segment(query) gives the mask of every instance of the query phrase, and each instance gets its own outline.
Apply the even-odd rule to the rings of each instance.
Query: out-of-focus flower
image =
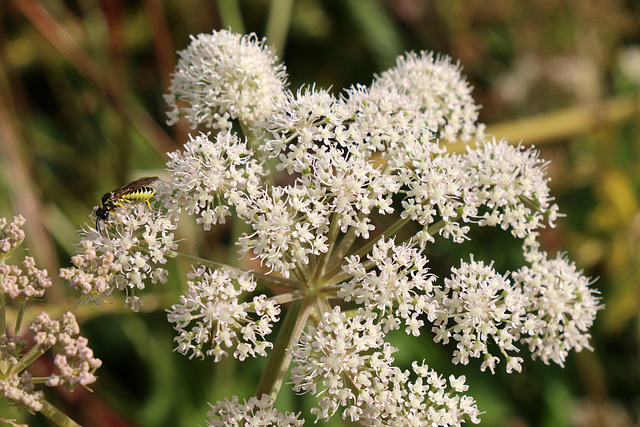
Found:
[[[0,218],[0,259],[6,259],[12,251],[14,249],[21,244],[25,237],[24,231],[20,228],[27,220],[21,215],[15,216],[12,222],[8,223],[5,217]]]
[[[36,384],[44,384],[51,387],[64,384],[68,390],[72,390],[78,385],[87,386],[96,381],[95,372],[102,362],[94,357],[86,338],[79,336],[80,330],[75,317],[71,312],[67,312],[58,319],[53,319],[44,311],[31,322],[29,329],[33,334],[34,345],[27,349],[27,340],[19,335],[28,303],[34,299],[41,299],[52,283],[46,270],[38,270],[34,259],[28,256],[22,261],[23,268],[8,263],[11,254],[24,239],[24,233],[20,228],[25,222],[23,217],[19,216],[8,226],[5,218],[0,218],[0,245],[3,249],[0,258],[0,299],[3,330],[0,339],[0,393],[9,401],[32,412],[43,411],[44,392],[36,389]],[[54,360],[57,371],[47,377],[34,379],[28,369],[31,364],[51,348],[57,353]],[[7,323],[7,305],[15,305],[15,325],[11,328]],[[95,268],[95,252],[92,256],[76,258],[76,265],[92,263]],[[79,280],[79,275],[70,274],[71,269],[62,269],[61,276]],[[92,244],[85,242],[84,246],[89,252]],[[16,336],[9,336],[12,329]]]
[[[27,300],[42,297],[47,289],[52,285],[51,279],[49,278],[47,270],[40,270],[35,267],[35,261],[32,257],[26,256],[22,264],[25,268],[25,271],[15,265],[5,264],[0,264],[0,275],[4,276],[0,282],[0,291],[13,299],[22,299]]]

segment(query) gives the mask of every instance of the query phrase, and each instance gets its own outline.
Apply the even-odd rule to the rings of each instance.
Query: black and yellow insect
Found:
[[[156,189],[150,186],[153,183],[159,179],[156,176],[152,177],[143,177],[110,192],[104,194],[101,200],[102,206],[96,210],[96,230],[103,234],[99,227],[99,221],[108,222],[110,212],[114,211],[119,207],[124,207],[127,205],[145,202],[151,211],[151,206],[149,201],[156,193]]]

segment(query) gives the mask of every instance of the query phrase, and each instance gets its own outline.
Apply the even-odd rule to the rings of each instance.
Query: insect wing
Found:
[[[136,180],[117,189],[112,191],[110,196],[110,200],[116,200],[123,196],[139,189],[147,186],[160,179],[156,176],[152,177],[143,177]]]

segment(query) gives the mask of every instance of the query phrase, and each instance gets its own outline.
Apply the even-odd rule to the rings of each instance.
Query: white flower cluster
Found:
[[[19,375],[15,374],[4,378],[0,378],[0,392],[6,399],[31,411],[36,412],[40,411],[43,407],[42,401],[45,397],[44,392],[40,390],[36,390],[32,379],[32,375],[26,371]]]
[[[197,222],[202,224],[204,230],[209,231],[212,225],[225,222],[227,216],[232,215],[228,205],[238,202],[244,192],[254,193],[261,184],[260,178],[265,172],[262,165],[252,157],[253,151],[248,148],[245,141],[239,139],[235,134],[225,131],[217,134],[212,141],[209,134],[202,134],[191,138],[184,146],[184,151],[177,151],[169,154],[170,159],[166,165],[171,177],[171,182],[173,207],[184,208],[187,214],[197,216]]]
[[[3,217],[0,218],[0,259],[4,259],[10,253],[20,244],[21,244],[25,237],[24,231],[20,228],[25,224],[26,220],[22,215],[15,216],[12,222],[8,223],[7,219]]]
[[[538,152],[532,148],[526,149],[522,146],[512,146],[503,141],[494,140],[484,142],[482,147],[468,150],[464,158],[466,163],[465,173],[470,179],[471,185],[466,198],[487,210],[481,215],[479,225],[498,226],[506,230],[510,228],[513,235],[522,239],[542,226],[545,216],[552,227],[558,216],[558,206],[551,203],[553,199],[549,194],[548,183],[550,179],[545,172],[547,164],[538,158]]]
[[[24,269],[6,262],[25,238],[25,233],[20,227],[26,222],[22,216],[17,216],[10,225],[5,218],[0,218],[0,278],[1,306],[3,331],[0,340],[0,394],[9,401],[32,412],[42,411],[44,395],[43,391],[35,389],[35,385],[44,383],[49,387],[65,385],[68,390],[72,390],[78,385],[87,386],[96,381],[95,370],[101,366],[101,361],[94,357],[86,338],[79,336],[80,330],[75,317],[69,310],[58,319],[53,319],[44,311],[31,322],[29,328],[34,334],[32,341],[37,343],[26,351],[28,341],[20,337],[28,302],[34,299],[44,297],[45,292],[52,284],[46,270],[40,270],[35,267],[35,260],[27,255],[22,263]],[[54,362],[57,372],[46,377],[32,378],[32,374],[27,370],[31,364],[52,347],[57,351]],[[5,315],[6,310],[11,312],[16,325],[10,326]],[[6,331],[14,330],[15,336],[8,336]],[[60,275],[65,276],[64,270]]]
[[[370,263],[377,266],[376,270],[367,270],[358,256],[347,257],[344,271],[351,276],[351,280],[343,282],[337,296],[348,302],[352,300],[361,305],[368,312],[381,312],[384,332],[400,328],[400,319],[404,320],[406,333],[418,336],[424,323],[420,316],[426,313],[432,321],[435,308],[433,293],[436,276],[430,273],[426,265],[428,261],[418,249],[408,244],[396,245],[393,240],[380,240],[367,257]]]
[[[425,228],[415,236],[423,244],[434,241],[433,232],[460,243],[465,240],[472,223],[511,228],[514,235],[521,238],[543,226],[542,220],[546,215],[552,224],[557,215],[557,206],[551,204],[544,167],[535,150],[509,146],[505,141],[479,141],[479,147],[462,154],[450,154],[434,137],[440,128],[420,107],[415,97],[397,92],[393,86],[379,84],[369,88],[359,86],[348,91],[342,99],[336,99],[325,91],[313,92],[308,88],[288,97],[283,111],[274,115],[270,130],[274,138],[262,147],[266,156],[278,158],[276,169],[303,176],[295,181],[300,187],[318,192],[326,186],[331,197],[315,201],[312,206],[325,207],[324,216],[334,214],[334,205],[349,211],[335,213],[343,234],[350,227],[366,238],[373,229],[369,218],[373,207],[384,215],[395,211],[391,202],[394,195],[403,195],[401,216],[417,222]],[[377,154],[386,160],[385,169],[380,169]]]
[[[522,326],[523,335],[528,335],[521,340],[527,344],[534,358],[539,357],[546,365],[551,361],[563,367],[569,351],[573,349],[580,352],[583,348],[592,349],[589,343],[590,336],[587,332],[592,326],[598,311],[604,307],[599,303],[598,291],[589,286],[593,283],[577,269],[574,263],[570,262],[560,254],[554,259],[548,260],[546,253],[541,253],[539,261],[523,267],[512,275],[516,284],[522,287],[524,307],[527,312],[527,317]]]
[[[169,92],[164,98],[172,109],[168,113],[170,125],[183,117],[194,126],[202,123],[209,128],[223,130],[232,128],[232,120],[237,119],[250,130],[256,131],[264,124],[267,117],[284,96],[286,73],[283,65],[276,65],[276,57],[272,50],[265,46],[265,40],[259,41],[254,34],[242,36],[225,31],[218,31],[211,34],[200,34],[192,39],[190,46],[186,49],[179,52],[179,59]]]
[[[4,276],[0,282],[0,291],[13,299],[17,299],[28,300],[42,297],[47,289],[52,285],[51,279],[49,278],[47,270],[40,270],[35,267],[35,261],[32,257],[26,256],[23,261],[24,271],[19,267],[15,265],[5,264],[0,264],[0,275]]]
[[[52,387],[64,385],[70,392],[78,385],[87,386],[96,381],[95,371],[102,365],[101,360],[93,357],[93,352],[88,346],[88,340],[82,336],[76,337],[80,331],[75,317],[71,312],[67,312],[59,319],[52,319],[44,311],[31,322],[30,328],[35,334],[35,341],[42,346],[56,346],[58,351],[54,359],[54,363],[60,374],[51,374],[47,380],[46,385]]]
[[[521,307],[522,301],[520,292],[513,288],[507,278],[496,273],[492,265],[486,265],[481,261],[476,261],[472,259],[470,263],[463,262],[460,268],[453,268],[451,277],[444,280],[444,288],[438,292],[434,303],[439,306],[432,330],[435,334],[435,341],[447,344],[452,337],[457,343],[457,347],[453,354],[453,363],[467,364],[470,357],[485,357],[481,367],[483,371],[488,367],[493,374],[496,364],[500,359],[489,352],[488,343],[495,342],[507,359],[507,371],[519,370],[522,359],[518,357],[506,356],[507,352],[517,352],[518,348],[513,344],[519,338],[520,316],[524,311]]]
[[[467,84],[461,73],[461,68],[459,64],[453,65],[450,58],[445,55],[438,55],[434,56],[433,52],[412,52],[398,58],[395,67],[382,73],[380,77],[374,81],[373,86],[381,84],[391,84],[398,91],[418,98],[420,102],[420,109],[429,113],[431,123],[436,123],[439,130],[438,136],[450,142],[454,142],[458,138],[464,141],[469,141],[473,136],[481,140],[485,125],[477,124],[479,107],[475,103],[471,95],[472,88]]]
[[[240,302],[238,297],[255,290],[256,283],[249,274],[239,274],[235,271],[227,270],[211,270],[201,267],[188,275],[190,280],[187,284],[188,288],[185,294],[180,297],[180,302],[167,310],[169,323],[175,323],[174,327],[179,334],[174,340],[178,345],[175,350],[191,358],[198,357],[213,356],[216,362],[228,354],[225,349],[235,346],[234,357],[243,360],[248,356],[265,356],[267,349],[273,346],[263,338],[271,332],[273,323],[277,321],[281,309],[273,301],[266,299],[265,295],[255,296],[251,302]]]
[[[384,334],[374,315],[364,310],[349,318],[337,307],[331,312],[326,314],[316,328],[308,328],[292,352],[294,366],[291,371],[293,390],[300,393],[312,393],[320,398],[319,407],[312,409],[318,420],[328,421],[342,407],[342,418],[364,425],[457,426],[466,420],[478,423],[479,412],[473,398],[456,394],[466,391],[465,378],[450,376],[447,381],[423,363],[414,362],[413,369],[416,380],[411,379],[412,374],[393,366],[393,353],[398,350],[384,341]]]
[[[168,252],[176,250],[172,232],[181,213],[194,216],[205,231],[232,218],[245,224],[237,241],[240,255],[259,260],[267,274],[195,267],[184,295],[167,313],[177,332],[177,351],[190,357],[221,359],[232,351],[238,359],[265,354],[272,344],[264,340],[281,313],[278,303],[302,299],[309,309],[296,320],[301,326],[286,344],[296,365],[292,371],[293,390],[320,396],[317,419],[328,421],[342,407],[341,417],[367,425],[458,425],[466,420],[479,421],[474,399],[457,394],[466,391],[463,378],[443,378],[424,364],[414,363],[412,373],[393,366],[393,347],[384,341],[387,332],[402,328],[413,337],[431,329],[440,343],[455,342],[453,362],[467,364],[470,358],[485,357],[481,369],[493,372],[498,361],[505,360],[507,371],[519,370],[522,358],[512,355],[524,346],[543,361],[563,364],[569,351],[590,348],[588,330],[601,306],[589,279],[562,257],[549,261],[538,245],[539,230],[560,216],[549,192],[546,165],[533,148],[513,147],[503,140],[485,139],[468,83],[450,59],[423,52],[398,58],[396,66],[377,77],[369,87],[357,85],[337,96],[311,86],[287,93],[284,67],[275,65],[276,57],[254,36],[238,36],[223,30],[195,37],[181,56],[168,96],[170,124],[182,117],[212,132],[191,137],[181,152],[171,153],[167,168],[171,183],[157,191],[160,207],[152,216],[143,204],[113,212],[112,220],[118,233],[109,238],[91,235],[99,253],[111,253],[121,270],[113,273],[117,287],[129,291],[129,305],[139,306],[132,291],[144,288],[145,281],[164,282],[167,272],[161,267]],[[432,242],[441,237],[460,244],[469,238],[472,226],[504,229],[523,241],[524,268],[500,274],[493,267],[472,257],[441,282],[427,267]],[[255,400],[240,406],[236,400],[215,406],[224,417],[243,417],[256,407],[271,408],[271,402]],[[284,294],[271,298],[256,289],[256,276],[266,285],[283,286]],[[475,144],[462,153],[450,152],[450,142],[475,138]],[[340,310],[342,301],[358,308],[348,315]]]
[[[551,361],[563,366],[569,350],[581,351],[584,347],[590,349],[588,331],[594,322],[597,311],[602,308],[596,291],[590,287],[590,282],[574,265],[561,256],[549,261],[543,252],[538,261],[515,272],[499,275],[492,266],[479,261],[463,262],[460,268],[454,268],[450,278],[445,279],[443,289],[437,291],[433,305],[437,306],[433,330],[436,342],[448,343],[451,337],[458,343],[453,355],[453,362],[467,364],[470,357],[483,357],[482,370],[489,368],[492,374],[500,357],[491,354],[489,344],[494,343],[505,358],[507,372],[520,371],[522,358],[508,354],[520,351],[516,344],[522,343],[528,346],[533,358],[539,357],[547,364]],[[511,275],[513,282],[507,278]]]
[[[390,182],[368,163],[358,159],[345,159],[337,149],[329,148],[313,159],[305,171],[292,185],[261,190],[243,200],[235,207],[239,217],[252,227],[253,233],[240,237],[241,253],[251,252],[260,259],[265,266],[287,277],[297,267],[309,264],[310,256],[319,256],[329,250],[329,233],[337,231],[331,229],[326,218],[335,218],[334,226],[344,232],[352,228],[354,235],[368,238],[373,227],[368,217],[362,214],[371,212],[372,208],[382,211],[390,210],[391,200],[381,197]]]
[[[286,169],[288,173],[304,171],[316,156],[321,156],[324,150],[334,149],[342,153],[345,158],[364,158],[370,161],[372,153],[378,153],[387,158],[392,166],[398,163],[402,163],[402,159],[393,162],[397,156],[406,157],[405,153],[413,147],[426,147],[434,153],[442,150],[432,138],[438,127],[430,128],[427,114],[419,110],[419,104],[415,98],[398,93],[391,85],[380,85],[372,88],[357,86],[346,91],[344,96],[338,99],[326,91],[313,88],[300,89],[296,94],[289,94],[282,110],[273,115],[270,127],[272,139],[263,146],[264,153],[270,157],[280,156],[278,169]]]
[[[433,157],[427,150],[417,147],[409,154],[412,167],[407,168],[403,165],[398,168],[399,179],[404,183],[407,189],[405,198],[402,202],[403,210],[400,217],[410,219],[425,227],[416,235],[417,239],[422,245],[434,241],[433,232],[437,230],[442,237],[449,238],[459,243],[463,242],[470,228],[468,225],[461,225],[459,219],[466,221],[476,213],[477,206],[465,198],[465,190],[470,186],[469,177],[463,168],[464,160],[461,156],[451,155],[444,155]],[[438,222],[434,229],[429,228]]]
[[[253,397],[239,404],[237,396],[233,396],[232,400],[228,400],[217,402],[207,414],[206,425],[210,427],[245,426],[255,425],[260,426],[291,427],[298,427],[304,425],[304,420],[299,420],[300,413],[297,414],[288,412],[283,414],[272,407],[273,403],[267,395],[263,395],[261,398]]]
[[[116,289],[126,292],[125,306],[135,311],[139,311],[142,305],[142,299],[136,295],[136,291],[145,289],[147,283],[166,283],[168,271],[162,266],[166,263],[168,253],[178,248],[173,231],[177,226],[177,217],[170,212],[166,205],[170,203],[169,199],[161,199],[163,205],[160,209],[150,212],[145,203],[136,204],[127,209],[117,209],[110,214],[109,233],[104,236],[92,228],[83,232],[85,239],[91,241],[90,247],[84,244],[85,259],[76,259],[82,266],[78,267],[88,278],[95,278],[100,289],[105,289],[101,280],[108,280],[108,287],[101,296],[109,295]],[[106,263],[96,271],[100,274],[97,278],[93,275],[96,268],[95,262]],[[65,277],[72,278],[74,271],[64,271]],[[163,187],[159,187],[158,192],[166,191]],[[75,287],[86,288],[75,283]],[[96,260],[94,254],[99,254]]]
[[[33,347],[28,354],[20,354],[25,345],[25,341],[5,337],[0,340],[2,359],[6,369],[0,377],[0,391],[6,399],[35,412],[40,411],[43,406],[41,401],[44,397],[44,393],[36,390],[30,373],[26,370],[20,375],[12,372],[20,371],[15,368],[21,360],[30,358],[34,352],[39,355],[54,345],[57,353],[53,362],[59,373],[49,375],[45,383],[49,387],[64,385],[71,392],[77,385],[87,386],[96,381],[95,370],[101,366],[101,360],[93,357],[93,351],[87,346],[88,342],[86,338],[79,336],[79,327],[74,315],[68,312],[58,319],[52,319],[43,311],[31,323],[30,330],[35,333],[34,341],[41,347]]]
[[[79,291],[85,295],[90,295],[95,299],[99,299],[109,291],[109,284],[114,274],[121,271],[122,266],[115,262],[114,254],[108,251],[98,256],[94,243],[90,240],[84,240],[79,243],[80,248],[84,249],[84,254],[80,254],[72,256],[72,261],[74,267],[60,269],[60,277],[68,281],[71,288]]]

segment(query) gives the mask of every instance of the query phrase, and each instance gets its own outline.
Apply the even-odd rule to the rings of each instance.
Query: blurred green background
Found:
[[[394,335],[399,364],[424,359],[442,374],[466,374],[472,395],[478,400],[484,426],[640,426],[640,362],[638,352],[640,317],[640,220],[638,201],[640,194],[640,3],[632,0],[540,0],[533,2],[494,0],[290,0],[284,1],[126,0],[4,0],[0,2],[0,216],[25,215],[28,248],[40,266],[52,272],[69,265],[77,230],[84,224],[103,193],[142,175],[161,174],[166,152],[180,148],[190,130],[184,126],[166,127],[164,99],[178,51],[189,44],[189,35],[225,28],[269,37],[288,69],[292,90],[309,82],[338,92],[354,83],[369,84],[373,75],[394,65],[396,56],[408,50],[434,50],[461,61],[481,108],[480,117],[495,135],[537,146],[550,163],[551,186],[561,210],[567,214],[557,228],[543,232],[544,248],[550,252],[564,251],[596,281],[606,305],[592,330],[594,351],[570,355],[565,370],[526,358],[523,374],[479,373],[479,363],[451,367],[450,350],[425,339],[419,342]],[[176,301],[181,285],[177,280],[147,296],[142,314],[123,310],[121,300],[79,311],[83,333],[104,364],[92,392],[48,392],[48,399],[81,424],[89,426],[193,426],[203,423],[208,404],[235,394],[250,397],[266,362],[262,360],[240,364],[230,359],[215,366],[173,354],[172,331],[163,310]],[[495,258],[498,268],[511,267],[509,237],[498,234],[482,234],[465,248]],[[230,249],[219,244],[217,231],[203,239],[187,241],[186,246],[214,257]],[[62,313],[72,300],[62,285],[49,293],[47,310],[53,315]],[[48,425],[43,417],[32,417],[0,401],[0,418],[16,418],[32,426]],[[313,403],[313,397],[282,393],[277,406],[287,410],[303,410]],[[456,264],[461,257],[458,248],[442,247],[442,265]],[[52,361],[42,357],[37,368],[46,373]],[[183,274],[185,265],[170,267]],[[331,425],[345,425],[337,418]]]

